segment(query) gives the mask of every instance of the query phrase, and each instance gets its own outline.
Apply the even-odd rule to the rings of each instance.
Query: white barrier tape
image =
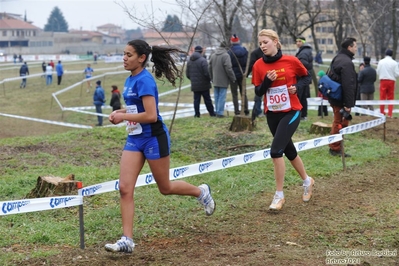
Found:
[[[55,121],[26,117],[0,113],[0,115],[16,118],[39,122],[42,122],[56,125],[63,126],[78,128],[92,128],[92,126],[83,125],[67,123]],[[108,114],[99,114],[95,112],[85,111],[83,110],[93,110],[96,108],[93,106],[85,106],[83,107],[62,107],[62,111],[72,111],[91,115],[96,116],[108,117]],[[358,112],[362,114],[366,114],[382,118],[383,118],[385,122],[385,116],[380,113],[376,111],[367,110],[362,108],[354,107],[353,110],[354,112]],[[179,118],[190,117],[194,115],[194,111],[190,108],[191,109],[183,109],[177,110],[175,118]],[[174,111],[167,111],[160,113],[164,121],[173,119]],[[200,110],[201,114],[207,113],[206,105],[201,105]],[[234,111],[234,109],[230,103],[228,103],[226,109],[228,111]],[[378,125],[384,123],[384,122],[379,121],[377,125],[375,121],[373,126]],[[167,107],[168,106],[176,105],[173,103],[166,103]],[[350,133],[354,133],[359,132],[354,129],[349,129],[352,130]],[[103,109],[112,109],[108,106],[104,106]],[[183,104],[180,106],[191,106],[191,104]],[[123,126],[125,123],[121,123],[117,126]],[[108,127],[112,127],[115,125],[110,125]],[[56,101],[60,104],[57,99],[56,97]],[[371,121],[367,122],[371,124]],[[352,126],[355,127],[356,125]]]
[[[317,105],[317,106],[321,105],[322,102],[324,106],[330,106],[329,102],[327,101],[329,100],[326,100],[320,97],[315,97],[313,98],[307,98],[308,106]]]
[[[157,105],[164,107],[176,107],[176,103],[173,103],[161,102]],[[193,108],[193,103],[178,103],[177,106],[180,107],[188,107]],[[226,102],[225,104],[225,108],[227,108],[234,107],[234,106],[233,102]],[[241,101],[239,99],[239,105],[241,105]]]
[[[67,123],[40,119],[27,117],[19,116],[8,114],[0,114],[1,115],[16,118],[39,122],[42,122],[57,125],[78,128],[92,128],[92,126],[83,125]],[[99,114],[95,112],[81,111],[84,110],[93,110],[96,108],[94,106],[72,107],[62,107],[62,106],[57,97],[55,97],[53,92],[54,98],[63,111],[71,111],[78,112],[95,116],[99,116],[108,117],[108,114]],[[194,112],[191,108],[192,104],[179,103],[177,107],[190,107],[190,109],[178,110],[175,117],[178,118],[190,117],[194,115]],[[353,112],[357,112],[361,114],[365,114],[376,117],[385,118],[385,116],[377,111],[373,111],[366,109],[358,107],[353,107]],[[167,111],[160,114],[165,121],[173,118],[174,111]],[[234,108],[232,102],[226,102],[226,110],[234,112]],[[173,103],[160,103],[161,106],[173,107],[177,104]],[[201,104],[200,109],[201,114],[207,113],[205,105]],[[354,129],[350,128],[345,130],[352,130],[351,133],[359,132]],[[102,109],[111,109],[111,107],[105,105]],[[308,100],[313,101],[316,99],[322,99],[320,98],[308,98]],[[250,103],[248,108],[252,110],[253,103]],[[62,92],[66,91],[66,90],[72,88],[70,87],[63,89]],[[378,125],[384,122],[378,122]],[[309,107],[312,109],[312,106]],[[117,126],[121,126],[120,124]],[[112,127],[112,125],[109,126]]]
[[[399,105],[399,101],[397,100],[383,100],[385,101],[379,100],[359,100],[355,102],[357,106],[350,108],[352,109],[351,113],[356,113],[365,114],[378,117],[383,117],[385,116],[378,111],[380,110],[376,110],[372,111],[371,110],[362,108],[362,106],[369,105],[384,105],[387,107],[387,105]],[[318,97],[314,98],[307,98],[308,104],[308,109],[311,110],[317,110],[317,107],[321,105],[322,98]],[[327,106],[328,110],[332,111],[332,109],[329,104],[328,100],[323,100],[323,106]],[[394,108],[393,113],[399,113],[399,109],[395,109]],[[384,110],[387,111],[387,108]]]
[[[112,63],[117,62],[122,63],[123,61],[123,56],[108,56],[103,58],[105,63]]]
[[[357,100],[355,104],[358,105],[391,105],[399,105],[399,100]]]
[[[12,115],[8,114],[0,113],[1,116],[15,118],[32,121],[50,124],[63,126],[77,128],[85,128],[89,129],[93,127],[92,126],[82,125],[69,123],[54,121],[41,119],[28,117],[20,116],[16,115]]]
[[[74,108],[63,107],[63,111],[71,111],[81,113],[98,116],[109,117],[109,114],[99,113],[95,112],[85,111],[83,110],[93,110],[96,108],[93,106],[87,106],[85,107],[72,107]],[[103,106],[102,109],[111,109],[111,107],[109,106]]]
[[[37,74],[31,74],[29,75],[16,77],[8,78],[3,79],[0,83],[7,82],[24,79],[28,79],[36,77],[48,76],[47,75],[46,73],[39,73]],[[88,79],[84,79],[84,81],[95,79],[99,77],[102,77],[111,73],[114,74],[124,74],[128,71],[125,70],[124,71],[112,72],[105,73],[101,75],[96,76]],[[82,74],[83,76],[83,71],[72,71],[64,70],[64,74]],[[96,69],[96,71],[114,70],[117,69],[122,68],[118,66],[119,67],[109,68],[104,68]],[[53,70],[52,75],[56,75],[57,73],[58,72],[54,71]]]
[[[179,179],[220,170],[251,163],[271,158],[270,155],[270,149],[266,149],[224,158],[193,164],[175,168],[169,170],[169,176],[171,180]],[[86,187],[78,190],[78,194],[82,196],[90,196],[119,190],[119,180],[114,180]],[[337,134],[335,135],[327,136],[294,143],[295,147],[297,148],[298,152],[318,147],[342,140],[342,135]],[[148,185],[156,183],[151,173],[139,175],[136,183],[136,187]]]
[[[84,72],[79,70],[70,70],[64,69],[63,75],[64,74],[79,74],[84,75]],[[118,66],[117,67],[109,68],[101,68],[97,69],[96,67],[96,72],[99,71],[117,70],[122,67]],[[117,72],[109,72],[112,73],[117,73],[119,74],[126,73],[126,71],[119,71]],[[57,72],[55,71],[53,71],[53,74],[57,74]],[[97,75],[100,76],[102,75]],[[43,75],[42,73],[41,75]]]
[[[159,94],[159,98],[160,97],[170,94],[174,93],[179,91],[179,88],[175,88],[175,89],[165,92]],[[181,90],[189,88],[191,88],[191,85],[186,85],[182,87]]]
[[[176,111],[176,118],[180,118],[193,116],[194,114],[193,108],[193,104],[189,103],[179,103],[178,106],[180,108],[186,108],[184,109],[180,109]],[[62,107],[63,111],[72,111],[91,115],[107,117],[110,116],[107,114],[99,114],[95,112],[83,111],[86,110],[93,110],[96,108],[93,106],[84,106],[82,107]],[[172,119],[174,114],[174,110],[159,113],[164,121]],[[234,111],[234,107],[232,102],[228,102],[226,105],[225,110],[230,111]],[[159,106],[166,107],[175,107],[177,103],[159,103]],[[208,112],[206,108],[205,104],[200,104],[200,113],[203,114]],[[103,109],[111,109],[111,106],[103,106]],[[251,109],[253,105],[249,104],[248,108]]]
[[[189,108],[184,109],[180,109],[176,111],[176,117],[180,117],[180,115],[183,115],[182,117],[187,117],[184,114],[187,114],[187,112],[190,116],[194,114],[194,112],[191,108]],[[166,111],[159,114],[161,115],[163,120],[169,120],[169,117],[172,117],[174,113],[174,111]]]
[[[60,61],[58,60],[70,62],[73,61],[80,61],[80,59],[79,55],[73,54],[59,54],[55,55],[55,54],[51,55],[45,54],[47,55],[28,54],[23,56],[23,62],[29,62],[29,65],[41,65],[42,61],[51,61],[49,60]],[[0,62],[8,62],[1,65],[4,66],[10,66],[21,65],[22,61],[21,63],[18,58],[16,63],[14,63],[13,53],[8,55],[2,56],[0,58]],[[6,68],[4,69],[8,69],[10,68]]]
[[[385,118],[385,116],[378,111],[376,110],[374,111],[366,109],[359,107],[352,107],[351,110],[351,114],[356,113],[362,114],[366,114],[371,116],[381,118]]]
[[[64,111],[71,111],[79,113],[87,114],[95,116],[98,116],[107,117],[108,119],[109,115],[107,114],[99,113],[86,111],[74,109],[74,110],[70,108],[63,108]]]
[[[385,117],[374,120],[370,121],[369,121],[346,127],[340,130],[340,134],[351,134],[359,132],[370,128],[375,127],[382,124],[386,122],[386,121]]]
[[[63,107],[61,103],[57,97],[53,94],[52,95],[52,96],[60,108],[62,111],[63,109]]]
[[[399,100],[356,100],[355,106],[356,105],[360,106],[363,105],[399,105]],[[320,97],[315,97],[311,98],[307,98],[308,105],[320,105],[322,100],[323,100],[323,105],[330,106],[329,102]]]
[[[113,75],[124,74],[126,73],[126,70],[123,71],[111,72],[102,73],[104,74],[94,76],[83,80],[72,85],[68,87],[58,91],[52,94],[53,97],[59,102],[57,98],[56,97],[56,95],[66,92],[88,81],[89,81],[101,78],[101,77],[105,77],[109,75]],[[107,70],[111,70],[120,68],[123,66],[118,66],[120,67],[112,68],[102,68],[96,70],[98,71]],[[79,73],[84,73],[80,71],[70,71],[70,73],[78,74]],[[61,109],[63,109],[62,105],[60,104],[59,104]]]
[[[65,196],[51,197],[31,199],[27,199],[12,201],[4,201],[0,202],[1,209],[0,216],[4,216],[6,215],[23,213],[39,211],[56,209],[70,207],[74,206],[83,205],[83,196],[71,195],[69,196]]]
[[[164,107],[176,107],[176,103],[171,103],[163,102],[161,103],[160,101],[159,106]],[[234,106],[233,102],[230,101],[225,103],[225,109],[233,109],[234,111]],[[188,107],[193,108],[193,104],[191,103],[178,103],[177,106],[180,107]],[[250,110],[252,109],[254,104],[253,102],[249,102],[248,105],[248,109]],[[241,100],[238,101],[239,106],[241,106]],[[200,106],[205,106],[205,104],[201,104]]]
[[[176,107],[176,103],[160,102],[159,102],[158,106],[163,107]],[[177,106],[180,107],[193,107],[193,104],[191,103],[178,103]]]
[[[70,110],[68,111],[74,110],[72,111],[85,110],[94,110],[95,108],[95,106],[81,106],[79,107],[64,107],[64,110]],[[108,108],[108,106],[104,106],[104,108]],[[109,108],[111,108],[110,106]]]
[[[44,75],[41,73],[39,74],[35,74],[23,76],[15,77],[11,78],[7,78],[2,81],[4,82],[8,82],[17,80],[28,79],[36,77],[40,77]]]
[[[54,98],[56,98],[55,96],[62,93],[66,92],[73,88],[82,84],[83,83],[85,82],[83,81],[79,81],[81,82],[78,82],[70,86],[56,92],[55,92],[52,94]]]
[[[89,128],[87,129],[94,128],[91,126],[76,124],[68,123],[55,121],[40,119],[28,117],[15,115],[0,113],[1,116],[16,118],[26,120],[51,124],[62,126],[78,128]],[[95,108],[93,107],[78,107],[72,108],[62,107],[62,111],[72,111],[91,115],[96,116],[100,116],[108,118],[110,116],[107,114],[99,114],[95,112],[84,111],[85,109],[92,110]],[[195,113],[190,109],[183,110],[178,110],[175,118],[191,117]],[[165,121],[172,119],[174,111],[166,112],[160,114]],[[120,124],[116,125],[103,126],[105,127],[122,126],[127,125],[122,122]],[[202,113],[206,112],[206,108],[205,106],[201,108]],[[56,97],[55,101],[56,100],[60,106],[61,105]],[[111,107],[104,107],[104,109],[111,109]]]
[[[194,116],[194,112],[190,110],[186,110],[188,111],[178,112],[176,113],[175,118],[179,118],[192,117]],[[173,112],[168,113],[170,114],[162,114],[162,118],[164,121],[168,120],[172,120],[174,115]]]
[[[107,72],[107,73],[91,77],[92,78],[85,79],[72,85],[68,87],[58,91],[52,94],[52,97],[55,99],[59,106],[61,110],[64,110],[64,108],[61,104],[57,97],[57,95],[68,91],[90,80],[98,79],[98,78],[107,76],[108,75],[114,75],[124,73],[126,73],[126,71],[120,71],[118,72]],[[81,73],[83,72],[78,72]],[[101,70],[100,68],[99,70]]]
[[[126,70],[122,70],[124,71],[111,72],[107,72],[100,75],[94,76],[90,78],[86,79],[85,78],[85,82],[87,80],[91,80],[99,78],[108,76],[113,75],[115,75],[126,74]]]

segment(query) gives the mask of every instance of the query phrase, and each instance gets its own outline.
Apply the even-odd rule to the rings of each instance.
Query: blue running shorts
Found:
[[[123,150],[131,151],[136,152],[142,152],[146,159],[153,160],[168,156],[170,153],[170,139],[168,134],[165,133],[158,136],[147,137],[133,136],[128,136]]]

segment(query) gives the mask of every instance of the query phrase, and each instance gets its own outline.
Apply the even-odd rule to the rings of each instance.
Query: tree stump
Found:
[[[312,124],[310,128],[310,133],[312,134],[329,135],[331,131],[332,125],[330,124],[326,124],[322,122],[316,122]]]
[[[253,131],[254,129],[254,125],[252,122],[251,117],[243,115],[235,115],[233,118],[233,120],[229,129],[229,130],[234,132],[249,131]]]
[[[36,187],[31,190],[26,196],[26,198],[36,198],[56,196],[71,195],[77,194],[77,181],[73,178],[75,178],[73,174],[71,174],[64,178],[59,177],[49,176],[38,177]]]

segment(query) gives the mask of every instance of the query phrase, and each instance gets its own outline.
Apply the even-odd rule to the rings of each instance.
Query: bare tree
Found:
[[[362,49],[362,57],[366,56],[371,49],[372,44],[370,34],[378,21],[383,17],[387,15],[387,11],[384,10],[391,4],[386,2],[381,5],[372,0],[360,1],[349,0],[344,6],[344,9],[348,17],[357,36],[357,42]],[[370,49],[366,48],[370,45]]]
[[[391,8],[392,16],[392,23],[391,28],[392,26],[393,46],[393,58],[396,58],[396,53],[398,45],[398,26],[397,15],[396,15],[398,11],[399,5],[397,2],[399,0],[393,0],[392,3],[392,10]]]
[[[348,20],[345,12],[340,12],[340,10],[344,10],[345,0],[335,0],[334,2],[330,3],[328,8],[330,9],[330,12],[328,12],[329,17],[331,18],[333,22],[331,23],[334,29],[333,35],[334,35],[335,42],[338,50],[340,50],[340,45],[345,38],[346,37],[348,37],[348,32],[347,28]]]
[[[230,39],[235,20],[238,15],[242,24],[243,23],[248,31],[252,31],[251,41],[248,49],[251,51],[256,42],[258,27],[258,21],[265,13],[267,0],[260,1],[252,0],[247,1],[239,0],[232,1],[222,0],[205,0],[204,3],[210,4],[209,12],[206,19],[208,21],[213,25],[212,30],[207,32],[203,29],[207,27],[200,27],[207,36],[206,38],[213,40],[219,38],[219,43],[223,41],[230,44]],[[246,89],[246,79],[244,78],[242,86],[243,87],[241,97],[241,114],[243,114],[245,101]],[[245,78],[247,76],[248,68],[244,69],[239,68]],[[247,66],[249,62],[249,58],[248,56]],[[259,14],[258,10],[262,11]],[[217,28],[218,32],[215,32]],[[249,117],[248,120],[250,122]]]
[[[366,0],[364,4],[367,13],[369,17],[373,24],[371,27],[367,37],[371,40],[373,51],[373,53],[378,61],[383,53],[384,55],[385,50],[389,45],[392,39],[392,25],[390,21],[392,13],[390,10],[395,0],[381,1]]]
[[[249,44],[248,50],[249,54],[250,54],[255,47],[257,43],[257,39],[259,26],[259,21],[265,14],[268,4],[271,5],[271,1],[265,0],[260,2],[256,0],[251,0],[242,6],[242,18],[251,28],[252,33],[251,37],[251,41]],[[246,81],[247,80],[243,79],[243,90],[241,102],[241,114],[243,113],[245,101],[244,102],[244,97],[246,94]],[[248,75],[248,69],[250,58],[248,54],[248,58],[246,64],[246,70],[240,69],[243,73],[244,78]],[[266,20],[262,20],[262,25],[264,29],[266,26]],[[260,10],[260,12],[257,11]]]
[[[216,25],[219,30],[222,39],[218,42],[224,41],[229,44],[232,34],[232,29],[235,16],[238,14],[243,4],[243,0],[205,0],[204,3],[210,7],[208,10],[209,11],[206,15],[206,19],[215,25]]]
[[[270,9],[268,12],[268,16],[270,16],[280,36],[288,35],[294,44],[297,35],[302,35],[310,29],[312,37],[315,52],[318,53],[319,51],[315,27],[324,23],[333,21],[334,20],[326,16],[321,16],[322,10],[320,1],[306,0],[291,1],[289,0],[279,0],[275,2],[281,12],[280,13],[272,12],[276,9]],[[311,72],[315,93],[317,96],[317,78],[313,69]]]
[[[164,42],[169,45],[169,40],[167,37],[169,33],[165,33],[161,31],[163,25],[160,21],[155,19],[153,2],[150,1],[151,8],[148,10],[149,14],[137,14],[132,12],[132,10],[135,10],[134,5],[129,9],[124,2],[118,3],[133,22],[148,29],[151,29],[157,32]],[[186,36],[188,41],[187,50],[187,55],[189,52],[189,50],[192,45],[198,29],[198,26],[204,15],[208,9],[210,7],[211,3],[201,8],[196,8],[196,2],[189,0],[188,1],[182,0],[176,0],[180,8],[182,13],[188,12],[191,16],[195,18],[196,23],[193,25],[184,27],[191,30],[190,32],[186,31]],[[170,134],[172,134],[173,125],[175,120],[181,91],[182,83],[182,79],[180,79],[179,84],[179,88],[175,106],[174,112],[171,123],[169,129]],[[181,73],[184,73],[185,65],[185,61],[184,61],[181,69]]]

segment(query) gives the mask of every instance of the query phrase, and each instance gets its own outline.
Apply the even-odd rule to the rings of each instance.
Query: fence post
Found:
[[[80,243],[80,248],[83,249],[85,248],[84,237],[84,217],[83,208],[83,204],[81,205],[79,205],[79,219]],[[82,182],[77,182],[77,188],[79,189],[83,188],[83,186]]]
[[[79,216],[80,238],[80,248],[83,249],[85,248],[84,237],[84,228],[83,211],[83,204],[81,205],[79,205]]]
[[[344,141],[344,135],[342,135],[341,148],[341,157],[343,165],[343,171],[346,171],[346,165],[345,156]]]
[[[385,143],[386,139],[386,120],[383,125],[384,125],[383,128],[383,140]]]

